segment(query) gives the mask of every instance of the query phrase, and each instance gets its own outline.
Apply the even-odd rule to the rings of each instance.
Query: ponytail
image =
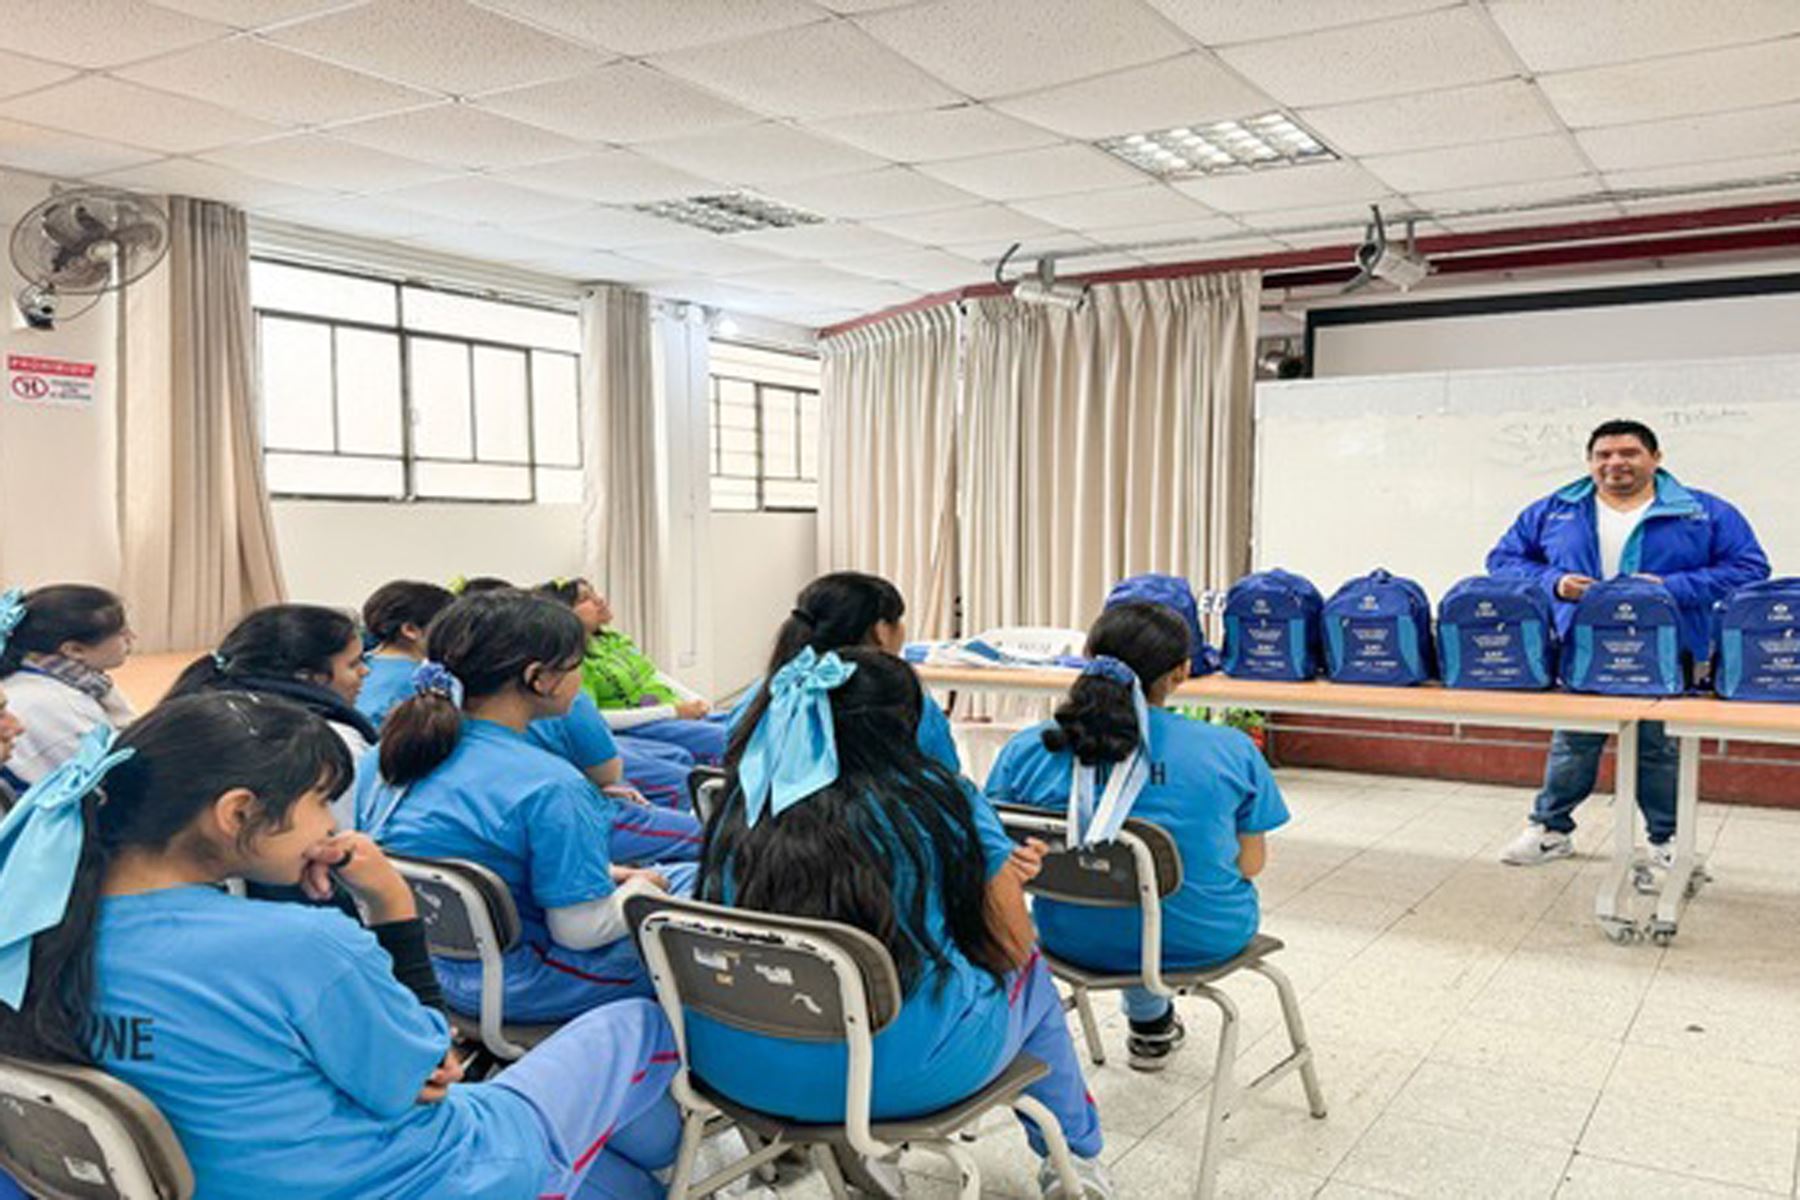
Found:
[[[425,692],[406,699],[392,709],[382,723],[379,746],[379,768],[383,779],[395,787],[404,787],[429,775],[453,753],[460,739],[462,713],[451,697],[439,692]]]
[[[59,584],[39,588],[23,595],[23,616],[9,634],[0,638],[0,679],[19,670],[27,653],[54,654],[68,641],[95,645],[125,630],[127,623],[123,602],[114,593],[91,585]]]
[[[816,652],[840,651],[873,643],[877,624],[899,622],[905,614],[904,598],[896,587],[884,578],[859,571],[833,572],[815,579],[804,588],[777,633],[766,673],[770,677],[802,650],[811,646]]]
[[[278,604],[257,609],[243,618],[228,632],[215,652],[193,661],[180,675],[168,694],[171,699],[229,685],[236,678],[290,680],[309,676],[330,678],[333,659],[359,634],[356,623],[344,612],[321,606],[302,604]]]
[[[1140,734],[1131,686],[1103,675],[1083,673],[1054,712],[1054,724],[1042,733],[1043,746],[1052,752],[1070,751],[1079,762],[1089,765],[1122,762],[1138,745]],[[1091,628],[1083,654],[1091,658],[1105,656],[1118,659],[1131,669],[1146,693],[1152,684],[1188,660],[1190,635],[1184,618],[1166,605],[1134,602],[1115,605],[1105,610]]]

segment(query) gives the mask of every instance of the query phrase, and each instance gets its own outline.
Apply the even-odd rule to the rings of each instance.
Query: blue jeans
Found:
[[[1572,811],[1592,793],[1607,735],[1599,733],[1557,731],[1553,736],[1542,789],[1536,798],[1531,822],[1553,832],[1570,833],[1576,828]],[[1662,722],[1639,722],[1638,773],[1637,788],[1639,806],[1644,815],[1650,841],[1654,844],[1666,843],[1674,834],[1676,826],[1679,742],[1666,736]]]
[[[1126,988],[1121,991],[1121,1006],[1130,1023],[1145,1024],[1161,1020],[1171,1009],[1173,1003],[1169,997],[1161,996],[1144,988]]]

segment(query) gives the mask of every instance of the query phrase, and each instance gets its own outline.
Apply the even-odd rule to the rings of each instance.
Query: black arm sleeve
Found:
[[[446,1006],[442,990],[432,966],[423,922],[416,918],[371,926],[371,931],[393,960],[393,972],[396,979],[416,996],[422,1004],[443,1011]]]

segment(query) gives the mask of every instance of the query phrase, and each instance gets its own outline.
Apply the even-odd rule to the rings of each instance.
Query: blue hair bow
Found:
[[[0,594],[0,651],[4,651],[8,639],[12,633],[26,617],[25,594],[23,588],[12,588]]]
[[[459,678],[440,662],[427,661],[416,668],[411,679],[413,691],[418,695],[436,694],[446,697],[460,709],[464,698],[464,687]]]
[[[1103,655],[1094,658],[1082,669],[1082,675],[1102,678],[1130,687],[1138,729],[1137,744],[1128,758],[1113,765],[1103,794],[1098,797],[1098,766],[1074,760],[1067,815],[1070,833],[1076,845],[1082,847],[1115,839],[1150,777],[1148,704],[1137,672],[1118,658]]]
[[[753,825],[765,815],[776,815],[835,781],[840,771],[829,694],[855,674],[856,664],[843,662],[834,651],[819,655],[810,645],[778,670],[769,685],[770,702],[749,739],[737,769],[746,804],[746,823]]]
[[[85,736],[76,754],[37,781],[0,824],[0,1001],[17,1011],[22,1004],[29,980],[32,940],[36,935],[59,924],[64,917],[82,851],[85,831],[82,801],[100,784],[109,770],[135,755],[135,750],[112,751],[115,729],[101,724]]]

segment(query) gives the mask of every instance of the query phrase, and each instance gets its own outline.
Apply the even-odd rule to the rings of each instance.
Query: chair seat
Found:
[[[529,1049],[548,1038],[563,1026],[559,1023],[547,1024],[503,1024],[502,1033],[509,1041]],[[478,1018],[452,1011],[448,1014],[453,1030],[464,1039],[477,1042],[481,1041],[481,1026]]]
[[[1183,988],[1209,984],[1247,967],[1284,948],[1284,943],[1273,935],[1257,933],[1239,954],[1226,961],[1203,968],[1187,970],[1164,970],[1163,980],[1172,987]],[[1056,977],[1092,990],[1110,990],[1139,986],[1143,976],[1137,972],[1122,973],[1097,971],[1064,960],[1044,950],[1042,954],[1047,965]]]
[[[1026,1088],[1049,1073],[1048,1066],[1032,1056],[1020,1054],[985,1088],[952,1106],[905,1121],[871,1122],[871,1134],[879,1141],[891,1145],[907,1142],[946,1141],[988,1109],[1009,1103]],[[689,1078],[697,1091],[733,1120],[767,1142],[783,1141],[791,1145],[827,1144],[848,1145],[846,1134],[842,1124],[818,1124],[792,1121],[778,1115],[747,1108],[713,1090],[696,1074]]]

